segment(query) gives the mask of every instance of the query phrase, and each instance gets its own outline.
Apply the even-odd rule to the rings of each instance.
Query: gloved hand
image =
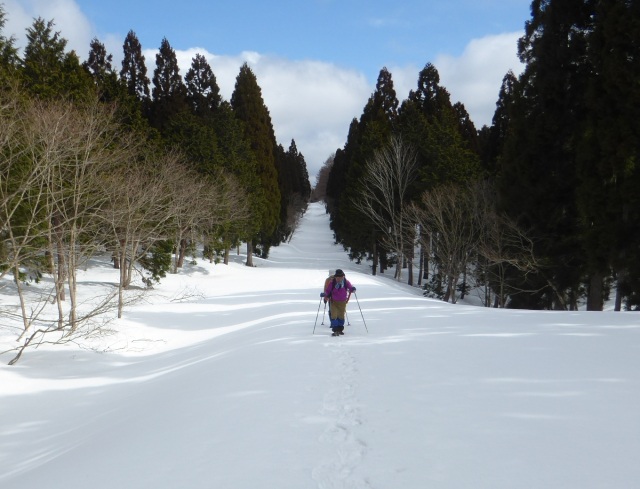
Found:
[[[356,288],[354,287],[352,287],[352,292],[355,292],[356,290]]]
[[[320,297],[325,297],[325,293],[323,292],[321,292],[320,295]]]

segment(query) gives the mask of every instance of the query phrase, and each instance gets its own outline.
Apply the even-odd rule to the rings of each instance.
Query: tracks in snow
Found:
[[[358,427],[364,424],[358,397],[358,386],[359,368],[357,359],[343,338],[332,338],[326,346],[331,349],[331,365],[327,369],[329,376],[327,387],[320,413],[324,417],[328,419],[328,426],[319,438],[324,454],[322,460],[312,471],[313,478],[318,484],[318,489],[371,489],[372,487],[367,478],[357,474],[357,470],[369,447],[357,435]]]

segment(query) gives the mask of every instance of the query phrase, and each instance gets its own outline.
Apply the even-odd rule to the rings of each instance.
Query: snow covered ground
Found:
[[[111,324],[115,334],[96,339],[86,348],[69,345],[29,350],[15,367],[5,366],[14,355],[0,355],[0,487],[4,489],[211,489],[339,489],[519,489],[632,489],[640,486],[640,316],[636,313],[538,312],[488,309],[424,299],[419,291],[385,277],[371,277],[366,265],[356,266],[334,242],[322,205],[311,205],[291,243],[273,249],[269,260],[256,260],[256,269],[241,264],[211,265],[201,260],[165,280],[141,303],[126,309],[124,319]],[[332,338],[319,296],[328,269],[343,268],[358,291],[350,303],[345,337]],[[106,267],[90,267],[79,279],[90,283],[116,282],[116,271]],[[0,352],[10,347],[10,337],[0,325]]]

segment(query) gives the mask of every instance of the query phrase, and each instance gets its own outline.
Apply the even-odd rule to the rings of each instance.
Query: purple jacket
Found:
[[[345,278],[341,284],[334,279],[329,282],[325,291],[325,296],[333,300],[338,301],[346,301],[348,296],[347,291],[352,292],[354,288],[350,282]]]

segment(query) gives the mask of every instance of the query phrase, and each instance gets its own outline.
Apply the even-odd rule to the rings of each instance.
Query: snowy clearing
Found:
[[[27,351],[17,366],[6,366],[13,354],[0,355],[0,486],[4,489],[144,489],[274,488],[283,489],[437,488],[444,489],[633,489],[640,479],[640,317],[635,313],[542,312],[488,309],[425,299],[418,290],[369,273],[368,265],[356,266],[334,242],[323,206],[312,204],[290,244],[274,247],[269,260],[256,260],[256,269],[241,264],[211,265],[203,260],[164,280],[139,304],[125,309],[125,318],[109,325],[113,332],[84,345],[45,346]],[[343,268],[358,292],[348,305],[348,325],[344,337],[333,338],[319,297],[328,269]],[[117,281],[117,270],[93,266],[79,276],[80,281],[103,284]],[[16,336],[8,325],[0,326],[0,352],[10,348]]]

